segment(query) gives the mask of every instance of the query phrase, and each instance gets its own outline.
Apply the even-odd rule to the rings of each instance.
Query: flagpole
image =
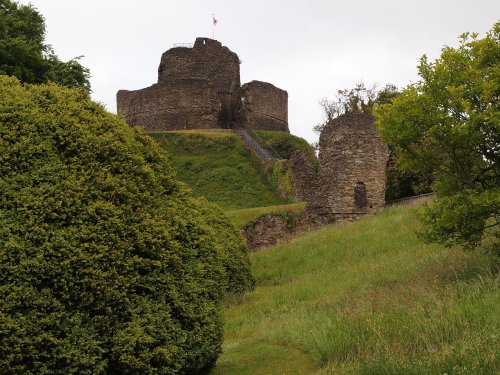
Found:
[[[215,39],[215,25],[214,18],[215,20],[214,14],[213,12],[212,16],[212,20],[213,36],[214,41]]]

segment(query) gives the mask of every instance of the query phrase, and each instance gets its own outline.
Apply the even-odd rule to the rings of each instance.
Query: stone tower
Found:
[[[218,125],[223,128],[230,127],[228,123],[238,120],[238,116],[240,101],[240,61],[238,55],[217,41],[209,38],[196,38],[193,48],[178,47],[170,49],[163,53],[158,70],[158,84],[167,83],[172,80],[197,79],[206,80],[210,82],[219,100],[221,107],[219,114]]]
[[[163,53],[158,70],[158,82],[149,87],[135,91],[121,90],[117,92],[117,108],[130,126],[142,126],[147,131],[222,128],[231,128],[237,125],[251,129],[288,131],[288,93],[266,82],[253,81],[245,86],[245,96],[242,97],[242,89],[240,85],[240,61],[238,55],[217,41],[207,38],[197,38],[193,46],[174,47]]]
[[[132,91],[120,90],[117,94],[117,103],[118,111],[123,114],[128,124],[132,126],[137,125],[144,126],[146,131],[191,129],[202,128],[220,128],[229,127],[231,121],[237,121],[240,105],[240,80],[239,59],[237,55],[219,42],[206,38],[197,38],[192,47],[175,47],[163,53],[158,70],[158,83],[144,89]]]
[[[329,209],[334,216],[336,220],[352,220],[369,213],[374,213],[384,206],[387,157],[387,147],[382,141],[375,127],[373,114],[348,114],[340,116],[327,124],[321,133],[319,142],[320,150],[319,159],[320,197],[321,205]]]
[[[242,93],[242,126],[248,129],[263,130],[269,130],[289,132],[288,125],[288,92],[276,87],[270,83],[259,81],[252,81],[243,85],[241,89]]]

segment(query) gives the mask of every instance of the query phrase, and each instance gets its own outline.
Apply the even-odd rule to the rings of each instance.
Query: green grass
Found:
[[[266,143],[278,152],[280,156],[286,159],[290,159],[291,153],[296,150],[300,150],[304,151],[311,161],[314,167],[317,168],[317,160],[314,149],[305,139],[299,137],[285,132],[277,131],[256,131],[257,135]]]
[[[413,230],[418,226],[414,209],[390,208],[378,215],[358,222],[327,227],[284,244],[252,254],[253,271],[257,279],[256,290],[242,297],[228,301],[225,310],[225,337],[224,352],[212,374],[445,374],[494,374],[499,372],[500,347],[499,342],[500,305],[498,259],[486,254],[423,244],[417,240]]]
[[[189,186],[193,191],[195,195],[202,196],[226,209],[234,209],[275,205],[288,203],[280,198],[267,181],[258,161],[248,152],[242,140],[231,131],[217,131],[198,130],[194,131],[159,132],[149,134],[166,150],[171,163],[177,173],[178,178]]]
[[[259,130],[255,131],[262,140],[266,143],[270,145],[284,158],[289,159],[292,151],[297,150],[302,150],[308,153],[314,152],[313,148],[309,144],[306,140],[288,133],[279,131],[265,131]]]
[[[302,211],[305,207],[307,203],[301,202],[303,203],[296,203],[290,204],[251,208],[235,210],[230,210],[225,212],[226,215],[235,226],[241,227],[263,215],[267,214],[278,213],[282,213],[287,211],[291,211],[295,212]]]

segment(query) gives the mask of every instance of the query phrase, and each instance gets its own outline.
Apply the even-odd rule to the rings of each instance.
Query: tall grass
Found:
[[[423,244],[416,238],[414,231],[418,225],[413,208],[390,208],[378,215],[358,222],[327,227],[308,235],[252,255],[253,269],[258,281],[257,290],[239,299],[229,301],[225,311],[225,351],[213,374],[307,374],[495,374],[499,369],[500,348],[499,341],[500,304],[498,266],[498,259],[486,254]],[[277,369],[273,354],[267,361],[266,350],[280,353],[280,362],[287,365]],[[261,349],[257,354],[250,348],[257,346]]]

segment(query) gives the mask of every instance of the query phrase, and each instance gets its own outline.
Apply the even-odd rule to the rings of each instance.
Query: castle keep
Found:
[[[253,81],[241,87],[240,80],[240,61],[237,55],[219,42],[208,38],[197,38],[193,47],[175,47],[163,53],[158,70],[158,82],[147,88],[133,91],[121,90],[117,93],[117,109],[125,118],[128,124],[132,126],[140,125],[147,131],[194,129],[232,128],[237,126],[249,129],[288,131],[288,93],[266,82]]]

